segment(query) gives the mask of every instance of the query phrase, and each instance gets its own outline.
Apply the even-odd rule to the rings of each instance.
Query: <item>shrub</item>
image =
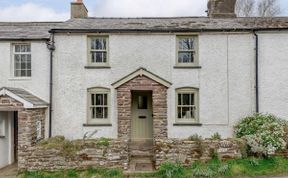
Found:
[[[184,173],[184,169],[182,165],[178,164],[178,163],[176,164],[168,162],[164,163],[160,166],[158,173],[157,173],[159,177],[164,178],[179,178],[183,177]]]
[[[221,135],[217,132],[211,136],[211,139],[214,140],[220,140],[221,139]]]
[[[245,118],[241,120],[239,124],[235,126],[235,133],[238,138],[243,138],[247,140],[247,143],[251,151],[256,154],[261,155],[267,156],[275,154],[275,150],[283,149],[286,145],[284,138],[284,127],[282,120],[272,115],[266,115],[257,113],[253,115]]]
[[[202,137],[197,134],[193,134],[195,135],[190,135],[192,136],[188,137],[188,140],[197,142],[201,142],[203,140]]]

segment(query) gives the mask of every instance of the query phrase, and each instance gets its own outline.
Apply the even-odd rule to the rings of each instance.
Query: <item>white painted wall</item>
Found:
[[[13,77],[13,67],[11,62],[12,60],[12,44],[18,42],[4,41],[0,41],[0,87],[11,87],[20,88],[24,89],[47,102],[49,102],[49,75],[50,57],[49,50],[47,49],[45,41],[31,41],[31,49],[32,55],[31,57],[32,61],[32,77],[28,79],[21,79]],[[48,125],[46,121],[46,135],[47,137]],[[47,120],[48,116],[46,119]]]
[[[130,35],[120,34],[111,34],[109,37],[109,57],[111,69],[85,69],[84,66],[87,65],[87,37],[84,35],[56,35],[55,68],[54,99],[55,97],[53,121],[53,135],[64,135],[71,139],[77,139],[82,138],[85,132],[99,129],[97,136],[117,138],[117,112],[116,91],[112,88],[111,84],[121,78],[141,67],[147,68],[148,70],[173,83],[171,87],[168,91],[168,131],[169,137],[187,137],[195,133],[208,137],[214,133],[218,132],[225,137],[232,136],[232,127],[238,119],[253,112],[254,106],[254,50],[254,40],[252,34],[201,34],[199,37],[199,56],[201,69],[174,69],[176,54],[176,36],[172,34],[160,35],[151,34],[147,35],[134,34]],[[112,116],[111,114],[112,127],[82,127],[83,123],[86,123],[86,110],[87,88],[98,86],[106,87],[111,89]],[[192,126],[172,126],[175,121],[175,89],[181,87],[190,86],[200,88],[200,121],[203,125],[202,127]]]
[[[270,33],[259,33],[259,45],[260,49],[259,54],[259,88],[260,104],[259,106],[260,112],[271,113],[275,115],[284,119],[288,120],[288,57],[288,37],[287,32],[274,32]]]
[[[14,129],[13,122],[14,124],[13,117],[13,113],[9,112],[0,112],[0,119],[1,121],[4,120],[5,130],[5,135],[4,137],[0,137],[0,168],[2,168],[14,162]]]

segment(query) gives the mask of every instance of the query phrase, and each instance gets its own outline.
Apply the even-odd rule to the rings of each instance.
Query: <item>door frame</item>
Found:
[[[131,90],[131,135],[130,139],[133,141],[144,141],[144,140],[148,141],[153,140],[154,133],[153,120],[153,91],[151,90]],[[135,128],[133,122],[135,122],[136,118],[135,117],[136,113],[135,115],[135,108],[133,108],[134,104],[134,97],[136,96],[140,96],[138,95],[142,93],[144,93],[148,95],[148,104],[147,102],[149,113],[150,115],[151,113],[151,122],[146,124],[150,127],[151,131],[151,136],[148,138],[135,138],[133,137],[134,129],[136,129],[138,128]],[[139,104],[138,101],[139,100],[135,100],[137,101],[137,105]],[[150,105],[151,108],[149,108]],[[149,122],[148,120],[147,122]]]

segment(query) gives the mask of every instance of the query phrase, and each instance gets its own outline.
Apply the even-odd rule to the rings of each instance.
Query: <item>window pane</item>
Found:
[[[91,94],[91,104],[92,106],[95,105],[95,94]]]
[[[105,52],[91,52],[92,58],[92,63],[106,63],[107,59],[107,53]]]
[[[193,93],[192,92],[190,99],[191,97],[191,105],[195,105],[195,103],[194,100],[195,102],[194,97],[195,97]]]
[[[106,108],[108,107],[104,108],[104,118],[108,118],[108,108]]]
[[[15,75],[16,77],[20,77],[21,75],[21,70],[15,70]]]
[[[182,50],[190,50],[194,49],[194,42],[193,38],[179,38],[179,49]]]
[[[106,50],[106,39],[104,38],[99,38],[95,39],[92,39],[91,42],[91,49],[96,50]]]
[[[91,112],[92,119],[96,118],[96,108],[94,107],[91,108],[92,114]]]
[[[191,104],[190,101],[191,101],[190,98],[190,94],[185,94],[181,95],[183,96],[183,104],[181,105],[190,105]]]
[[[148,97],[146,96],[138,96],[138,109],[147,109],[148,107]]]
[[[181,107],[178,107],[177,110],[177,114],[179,119],[183,118],[182,117],[182,113],[181,115],[182,111],[181,113]]]
[[[178,62],[181,63],[193,63],[194,61],[194,52],[192,51],[190,52],[178,52]]]
[[[96,107],[96,117],[97,119],[101,119],[104,118],[104,108],[102,107]]]
[[[15,45],[15,52],[20,52],[21,50],[21,49],[20,45]]]
[[[104,94],[104,105],[107,105],[108,101],[108,99],[106,98],[108,98],[107,94]]]
[[[182,105],[182,104],[181,100],[182,96],[181,94],[178,94],[178,105]]]
[[[96,105],[103,105],[104,103],[103,98],[104,100],[103,95],[104,94],[96,94]]]
[[[27,70],[27,77],[31,77],[31,70]]]
[[[182,107],[182,118],[189,119],[191,119],[193,115],[192,111],[194,111],[190,108],[192,107]]]
[[[26,71],[25,70],[21,70],[21,76],[26,76]]]

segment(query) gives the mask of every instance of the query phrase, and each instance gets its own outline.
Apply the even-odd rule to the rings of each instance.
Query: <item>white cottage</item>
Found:
[[[208,137],[217,132],[224,137],[233,137],[233,125],[242,118],[255,112],[271,113],[288,120],[288,61],[287,57],[288,45],[288,17],[262,18],[237,18],[234,13],[234,1],[210,0],[208,6],[208,17],[102,18],[87,17],[88,13],[83,1],[71,2],[71,19],[65,22],[53,23],[0,23],[0,155],[6,155],[0,157],[0,168],[17,161],[17,154],[23,147],[35,144],[40,139],[58,135],[62,135],[69,139],[81,139],[87,133],[98,132],[90,138],[101,137],[124,139],[132,141],[177,138],[186,138],[194,134]]]

